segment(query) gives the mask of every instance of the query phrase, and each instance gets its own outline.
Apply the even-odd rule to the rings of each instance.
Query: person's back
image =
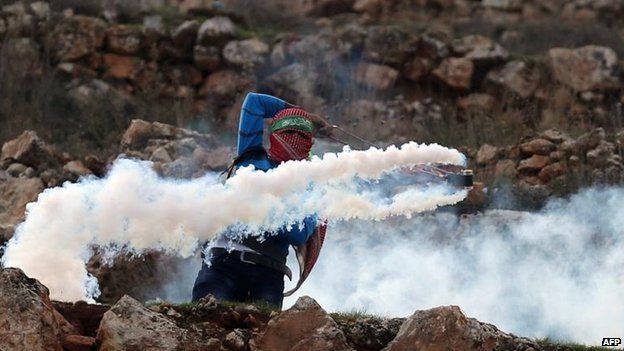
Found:
[[[193,289],[193,302],[209,294],[223,300],[238,301],[263,301],[281,308],[283,299],[284,275],[291,277],[291,273],[286,264],[289,245],[303,245],[316,230],[317,222],[315,215],[310,215],[302,220],[302,224],[283,228],[273,233],[263,233],[262,238],[255,235],[247,236],[241,240],[241,233],[234,229],[228,231],[212,241],[204,251],[206,255]],[[290,160],[302,160],[308,157],[313,141],[313,131],[314,125],[311,120],[323,124],[324,120],[284,101],[269,95],[249,93],[243,103],[241,110],[236,160],[232,167],[254,166],[257,171],[266,171],[277,166],[282,162]],[[264,120],[272,117],[269,151],[262,147]]]

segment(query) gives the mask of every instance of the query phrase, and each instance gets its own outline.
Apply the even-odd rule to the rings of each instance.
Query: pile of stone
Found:
[[[88,155],[81,160],[73,158],[69,153],[61,152],[41,139],[32,131],[25,131],[19,137],[4,143],[0,157],[0,244],[11,238],[16,225],[24,219],[26,204],[35,201],[37,197],[45,188],[59,186],[68,181],[73,183],[82,177],[101,177],[105,175],[108,166],[117,156],[112,157],[108,160],[103,160],[94,155]],[[152,161],[154,169],[164,177],[179,178],[191,178],[201,176],[210,171],[221,171],[227,168],[233,157],[233,152],[231,148],[219,146],[217,141],[213,136],[157,122],[152,123],[141,120],[134,120],[122,137],[120,148],[126,157]]]
[[[314,299],[301,296],[289,310],[268,312],[251,305],[224,305],[209,296],[190,306],[177,306],[166,303],[153,304],[148,307],[127,295],[118,300],[112,307],[85,304],[51,303],[47,289],[36,280],[29,278],[18,268],[0,269],[0,308],[7,313],[0,314],[0,350],[67,350],[74,351],[99,350],[104,351],[145,349],[156,350],[178,350],[283,351],[308,350],[323,351],[348,350],[359,351],[384,350],[388,351],[457,349],[480,351],[506,350],[521,351],[534,351],[543,349],[533,341],[500,331],[494,326],[466,317],[458,306],[448,306],[418,311],[406,319],[385,320],[381,318],[356,319],[348,321],[332,318]]]
[[[429,121],[421,119],[423,115],[455,115],[466,120],[486,116],[495,116],[515,107],[507,103],[519,99],[534,107],[540,119],[548,119],[553,113],[587,117],[590,122],[608,119],[610,111],[621,104],[622,81],[619,72],[618,57],[612,48],[590,45],[577,48],[551,48],[542,60],[516,60],[500,43],[481,35],[455,35],[448,29],[433,27],[423,31],[410,30],[405,26],[380,24],[367,17],[366,13],[381,6],[374,1],[327,0],[301,2],[301,10],[290,2],[285,8],[297,13],[327,16],[346,11],[352,14],[317,19],[312,34],[286,32],[260,38],[235,15],[216,10],[182,13],[165,27],[161,16],[146,14],[144,25],[112,23],[101,17],[78,15],[69,10],[60,13],[52,12],[48,3],[39,1],[28,5],[20,2],[2,7],[0,14],[0,29],[8,34],[1,44],[8,64],[16,71],[36,76],[45,70],[44,59],[49,55],[55,70],[67,78],[66,88],[76,101],[82,102],[105,95],[115,97],[116,101],[131,101],[134,94],[147,93],[157,99],[192,101],[196,112],[201,112],[232,129],[236,128],[238,107],[246,91],[256,89],[271,92],[313,111],[330,110],[339,122],[360,126],[369,138],[383,140],[419,136],[429,131]],[[468,5],[472,12],[489,11],[524,14],[534,7],[556,13],[557,9],[531,2],[485,1],[440,5],[446,12]],[[567,7],[611,9],[611,2],[565,1]],[[438,93],[431,97],[414,97],[413,91],[430,91],[432,83]],[[438,111],[414,112],[430,107],[418,105],[427,100]],[[400,1],[389,1],[384,6],[406,7]],[[202,8],[199,3],[191,1],[182,8]]]
[[[622,162],[622,145],[624,141],[624,130],[608,136],[604,129],[598,128],[579,136],[575,139],[562,132],[552,129],[544,132],[534,137],[527,138],[514,147],[501,148],[486,144],[482,145],[476,154],[474,161],[478,175],[491,182],[495,181],[506,180],[515,184],[518,190],[524,193],[530,193],[544,200],[550,195],[573,191],[575,187],[602,184],[620,184],[624,179],[624,166]]]

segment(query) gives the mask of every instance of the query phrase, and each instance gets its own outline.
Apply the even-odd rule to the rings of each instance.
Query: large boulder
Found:
[[[512,350],[522,350],[531,351],[541,349],[537,344],[527,339],[519,338],[501,331],[493,325],[480,322],[473,318],[467,318],[458,306],[444,306],[422,311],[417,311],[404,322],[394,340],[386,347],[383,351],[407,351],[420,350],[427,351],[450,350],[477,351]]]
[[[389,319],[374,317],[354,318],[336,318],[336,321],[345,335],[350,344],[354,346],[358,350],[381,350],[390,342],[395,338],[399,330],[405,319],[403,318],[395,318]]]
[[[143,45],[143,33],[137,28],[126,25],[115,25],[108,28],[106,33],[107,35],[107,48],[112,52],[124,55],[134,55],[140,52]]]
[[[319,80],[319,75],[314,69],[306,65],[298,63],[295,63],[284,67],[267,78],[267,83],[271,89],[279,96],[283,97],[287,100],[298,104],[312,110],[318,108],[323,104],[323,100],[316,95],[316,85]]]
[[[502,67],[488,72],[486,79],[489,83],[502,87],[506,90],[516,94],[523,98],[527,98],[533,95],[539,85],[540,77],[539,73],[537,70],[529,68],[527,64],[523,61],[510,61]]]
[[[106,24],[102,19],[78,15],[70,17],[64,19],[54,27],[48,36],[48,43],[55,58],[61,61],[75,61],[95,52],[96,49],[102,47],[106,34]]]
[[[133,120],[128,128],[122,136],[121,145],[123,151],[143,151],[147,147],[150,140],[155,140],[170,141],[185,138],[192,138],[200,146],[208,148],[212,148],[216,146],[216,140],[211,135],[203,134],[193,131],[158,122],[149,122],[138,119]]]
[[[106,69],[106,75],[118,79],[136,79],[140,71],[144,65],[144,61],[134,56],[128,56],[106,53],[108,54],[103,55],[103,62]]]
[[[150,310],[126,294],[108,311],[104,314],[96,337],[100,345],[99,351],[144,350],[174,350],[181,346],[186,331],[161,314]]]
[[[10,239],[16,225],[24,219],[25,212],[27,204],[36,200],[39,194],[44,190],[45,186],[40,178],[16,178],[10,177],[5,180],[0,179],[0,244],[4,241]]]
[[[0,158],[0,162],[5,162],[9,160],[15,161],[34,168],[55,166],[58,162],[54,150],[42,140],[38,136],[34,131],[26,130],[20,136],[7,142],[2,146],[2,150]]]
[[[48,289],[39,282],[26,276],[19,268],[0,268],[0,321],[0,350],[58,351],[63,351],[63,327],[69,325],[62,316],[54,310],[50,301]]]
[[[233,70],[222,70],[209,74],[205,81],[198,94],[203,97],[212,97],[219,101],[229,101],[251,84],[251,80],[244,76]]]
[[[550,49],[548,53],[555,78],[565,85],[577,91],[586,91],[598,89],[609,89],[621,87],[621,83],[618,73],[618,59],[615,51],[610,48],[590,45],[575,49],[556,48]]]
[[[182,49],[188,49],[192,47],[195,43],[200,25],[197,20],[189,20],[184,22],[174,29],[171,35],[173,43],[178,47]]]
[[[487,62],[507,60],[509,53],[501,46],[488,37],[477,35],[469,35],[464,37],[453,40],[451,44],[452,50],[457,54],[461,56],[472,60],[476,62]]]
[[[196,45],[193,50],[193,59],[196,67],[202,70],[213,71],[217,70],[221,62],[221,50],[216,46],[206,46]]]
[[[472,78],[474,70],[474,64],[470,59],[464,58],[447,58],[433,71],[433,75],[450,87],[462,90],[468,90],[471,86]]]
[[[252,67],[264,63],[269,52],[269,45],[258,39],[254,38],[240,41],[231,41],[223,48],[223,55],[225,62],[233,66]]]
[[[316,301],[309,297],[305,296],[299,298],[293,306],[270,320],[265,331],[251,341],[250,346],[253,351],[262,351],[266,350],[277,351],[340,351],[353,350],[348,344],[345,336],[336,323],[322,308]]]
[[[197,43],[201,45],[217,45],[230,38],[234,37],[236,34],[236,27],[230,18],[221,16],[217,16],[204,21],[199,28],[197,34]]]
[[[385,90],[393,87],[399,75],[399,71],[389,66],[369,63],[362,62],[357,67],[355,73],[355,80],[359,83],[377,90]]]

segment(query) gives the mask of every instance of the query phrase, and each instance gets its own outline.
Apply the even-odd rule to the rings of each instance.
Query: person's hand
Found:
[[[309,113],[309,119],[314,123],[316,130],[316,134],[323,136],[326,136],[331,134],[333,127],[333,125],[325,118],[319,115],[315,114]]]

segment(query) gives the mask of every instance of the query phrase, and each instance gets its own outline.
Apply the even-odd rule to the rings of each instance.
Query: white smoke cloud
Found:
[[[437,213],[409,219],[399,218],[378,222],[360,220],[337,223],[328,229],[327,239],[315,270],[297,294],[286,300],[287,307],[300,295],[312,295],[324,308],[334,311],[361,309],[388,316],[408,316],[416,310],[451,304],[459,305],[469,315],[494,324],[503,330],[530,337],[547,337],[590,344],[599,344],[603,337],[623,337],[624,327],[624,202],[624,188],[587,189],[567,200],[552,201],[544,210],[534,213],[493,210],[478,216],[461,219],[451,213]]]
[[[223,185],[214,174],[190,181],[160,179],[150,167],[151,163],[124,159],[118,160],[105,179],[88,178],[74,184],[66,183],[62,187],[44,190],[35,203],[28,204],[26,219],[16,230],[15,236],[7,245],[3,261],[5,267],[20,267],[28,275],[39,280],[49,288],[53,299],[72,301],[84,299],[90,301],[99,293],[96,279],[88,274],[85,265],[94,246],[106,247],[113,251],[121,247],[139,253],[145,250],[158,249],[185,257],[193,256],[200,243],[213,237],[233,225],[244,225],[251,233],[277,229],[286,224],[293,224],[310,214],[336,221],[355,218],[380,220],[389,216],[408,215],[461,201],[465,196],[465,191],[451,192],[442,187],[405,189],[382,199],[375,190],[362,190],[363,180],[374,180],[401,167],[433,162],[464,164],[464,156],[457,151],[437,145],[421,145],[411,142],[399,148],[392,146],[384,150],[372,148],[366,151],[346,151],[307,161],[289,161],[268,172],[256,172],[250,167],[241,169]]]

